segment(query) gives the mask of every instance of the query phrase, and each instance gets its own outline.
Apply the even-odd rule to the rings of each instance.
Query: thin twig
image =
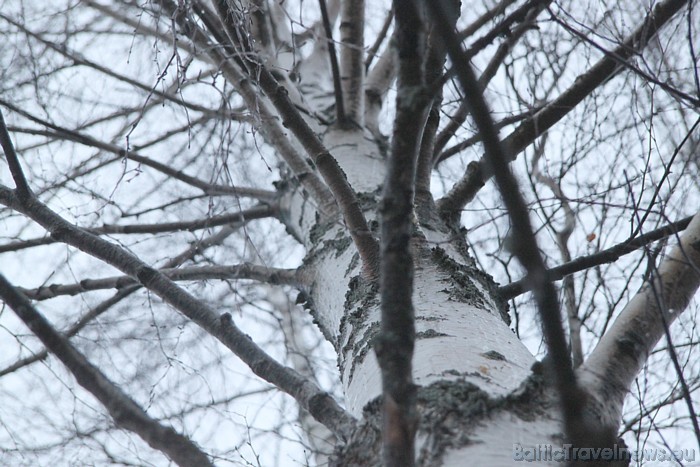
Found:
[[[674,161],[688,140],[689,141],[700,124],[700,116],[695,122],[681,142],[676,147],[670,157],[668,162],[664,163],[665,167],[662,175],[658,182],[655,183],[655,188],[652,196],[648,204],[648,208],[644,210],[644,214],[637,224],[637,226],[631,236],[637,235],[642,229],[644,224],[652,211],[652,207],[656,204],[657,199],[665,182],[671,173],[671,169]]]
[[[52,131],[22,128],[14,128],[18,131],[29,134],[51,137],[75,142],[105,151],[150,167],[170,177],[181,181],[199,189],[206,194],[211,195],[228,194],[236,196],[248,196],[263,201],[267,201],[275,198],[275,192],[255,188],[237,187],[210,183],[188,175],[165,164],[146,157],[134,151],[128,150],[119,145],[103,142],[83,133],[65,128],[38,117],[0,98],[0,104],[34,122],[51,129]]]
[[[501,43],[479,78],[479,84],[482,89],[486,89],[489,83],[496,73],[499,67],[517,42],[523,37],[526,32],[532,30],[534,22],[543,9],[552,1],[547,0],[527,12],[525,19],[519,24],[508,34],[507,39]],[[435,156],[440,162],[446,156],[440,153],[446,145],[449,140],[461,126],[468,115],[469,111],[466,101],[462,101],[458,109],[444,128],[439,135],[434,150]]]
[[[213,39],[193,21],[171,0],[160,0],[158,2],[169,15],[174,18],[177,25],[184,32],[200,47],[210,55],[212,60],[220,67],[222,73],[241,95],[249,109],[257,116],[256,123],[259,130],[287,164],[296,178],[310,194],[321,214],[330,218],[337,216],[337,208],[334,203],[333,194],[298,151],[296,146],[291,142],[278,117],[269,106],[269,101],[262,96],[248,75],[241,70],[245,65],[233,64],[236,54],[223,32],[217,18],[209,18],[206,11],[196,10],[203,22],[209,29]],[[215,40],[224,47],[210,47]]]
[[[576,218],[568,199],[564,194],[560,185],[552,177],[542,173],[539,166],[540,160],[544,154],[548,135],[544,135],[542,139],[536,144],[533,153],[531,174],[535,181],[541,183],[550,189],[559,202],[564,213],[564,224],[561,229],[557,229],[552,221],[548,222],[549,226],[555,235],[557,245],[563,262],[571,262],[571,255],[568,243],[576,225]],[[583,362],[583,351],[581,337],[581,320],[578,315],[573,277],[568,276],[563,279],[562,287],[564,296],[564,307],[568,321],[570,349],[574,368],[579,367]],[[533,183],[533,189],[536,193],[535,187]]]
[[[516,0],[503,0],[483,14],[463,30],[459,32],[459,37],[461,41],[471,36],[488,22],[492,20],[497,16],[505,12],[508,6],[516,2]]]
[[[127,234],[153,234],[171,232],[200,230],[230,224],[271,217],[275,215],[276,209],[269,206],[260,206],[235,213],[209,217],[195,220],[164,223],[146,224],[106,224],[101,227],[93,228],[85,228],[84,230],[94,235]],[[17,251],[38,246],[53,244],[59,241],[51,236],[13,242],[0,246],[0,253],[12,251]]]
[[[96,318],[129,296],[142,287],[140,285],[131,286],[120,290],[111,297],[101,302],[90,310],[83,316],[79,320],[76,324],[72,326],[62,333],[64,337],[69,338],[75,335]],[[48,357],[49,351],[44,349],[17,361],[0,370],[0,377],[10,374],[37,362],[42,361]]]
[[[669,356],[675,370],[688,411],[699,448],[700,446],[700,426],[696,412],[693,405],[689,388],[677,355],[672,339],[669,320],[663,310],[667,309],[666,298],[664,293],[660,288],[656,277],[660,275],[653,256],[645,246],[645,252],[649,260],[652,272],[649,282],[653,297],[659,310],[662,310],[659,316],[662,324],[667,346]]]
[[[344,106],[343,95],[340,73],[336,51],[332,33],[331,25],[328,14],[326,0],[319,0],[323,24],[326,35],[328,50],[332,73],[336,106],[336,112],[338,123],[343,127],[346,123],[346,118]]]
[[[670,94],[684,101],[694,107],[700,107],[700,99],[690,95],[670,85],[665,82],[654,77],[628,61],[626,57],[618,55],[616,50],[610,51],[571,26],[555,15],[552,11],[548,9],[550,13],[552,20],[574,36],[584,42],[588,43],[608,57],[617,62],[620,66],[628,69],[648,82],[656,85],[663,89]]]
[[[292,132],[310,157],[329,188],[339,207],[362,261],[364,275],[369,278],[377,278],[379,251],[378,242],[373,236],[362,211],[355,192],[349,183],[341,167],[320,139],[297,110],[289,97],[287,89],[275,79],[273,75],[254,51],[246,43],[238,42],[234,51],[237,57],[237,62],[242,72],[248,74],[249,78],[255,80],[268,97],[282,119],[282,124]],[[232,22],[231,14],[221,19],[228,23],[226,28],[236,32],[235,37],[247,37],[242,24]],[[346,100],[348,95],[344,93]]]
[[[435,162],[436,165],[459,153],[481,141],[481,134],[477,133],[461,142],[454,145],[446,149],[440,153],[437,152],[438,148],[436,142],[436,148],[434,152]],[[534,113],[539,111],[544,106],[536,106],[521,113],[503,118],[495,123],[496,129],[499,130],[505,127],[519,122],[531,117]],[[460,107],[450,119],[459,120],[461,125],[468,114],[468,106],[460,104]],[[452,136],[457,127],[455,127],[453,132],[441,131],[438,137],[444,139],[438,143],[444,146]],[[452,123],[448,123],[445,128],[447,128]]]
[[[238,115],[232,112],[224,112],[211,109],[203,106],[188,102],[183,99],[181,94],[173,94],[161,91],[157,87],[157,85],[148,85],[140,82],[125,75],[119,73],[113,68],[105,67],[82,56],[78,53],[61,44],[57,44],[28,29],[20,23],[13,20],[0,12],[0,19],[4,20],[57,53],[74,62],[74,64],[87,67],[95,70],[118,81],[126,83],[151,95],[153,95],[195,111],[208,115],[234,120],[241,120],[246,121],[249,117],[245,115]]]

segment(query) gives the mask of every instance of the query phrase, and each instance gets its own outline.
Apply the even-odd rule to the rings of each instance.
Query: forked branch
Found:
[[[0,98],[1,105],[50,130],[39,130],[13,127],[14,130],[19,132],[75,142],[86,146],[95,148],[138,163],[144,165],[175,179],[199,189],[207,195],[229,195],[254,198],[264,201],[272,201],[276,196],[275,192],[256,188],[238,187],[211,183],[186,174],[180,170],[175,169],[167,164],[159,162],[143,155],[138,152],[129,150],[119,145],[101,141],[80,131],[65,128],[38,117]]]
[[[141,288],[140,283],[120,289],[116,294],[92,307],[74,324],[61,333],[64,337],[69,338],[74,336],[97,318]],[[225,226],[215,233],[200,240],[165,262],[163,268],[176,268],[212,246],[220,244],[243,225],[242,223],[235,226]],[[44,349],[18,361],[0,370],[0,377],[16,371],[24,367],[45,359],[48,355],[48,351]]]
[[[210,55],[211,60],[219,65],[224,76],[240,94],[246,105],[258,118],[256,122],[259,130],[287,164],[299,182],[309,193],[323,215],[331,217],[337,214],[337,208],[333,203],[333,195],[289,139],[278,118],[270,107],[268,100],[262,97],[245,71],[231,61],[231,56],[235,56],[235,51],[210,46],[214,41],[222,45],[228,43],[217,19],[209,17],[210,11],[199,11],[204,21],[212,31],[213,39],[187,16],[186,12],[171,0],[159,0],[159,3],[174,20],[182,32],[186,33],[195,44]]]

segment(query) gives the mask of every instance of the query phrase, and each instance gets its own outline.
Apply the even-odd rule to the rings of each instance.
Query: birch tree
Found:
[[[1,56],[0,285],[2,336],[0,464],[25,465],[505,465],[534,456],[539,445],[561,448],[571,464],[603,462],[573,457],[576,449],[661,447],[681,461],[700,445],[696,398],[700,384],[696,292],[700,283],[698,24],[700,19],[695,0],[614,1],[526,0],[366,2],[362,0],[68,0],[50,3],[6,0],[0,9]],[[540,463],[562,465],[562,458],[544,458]]]

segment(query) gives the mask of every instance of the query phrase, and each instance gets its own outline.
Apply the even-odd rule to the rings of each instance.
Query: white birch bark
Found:
[[[562,423],[549,372],[511,331],[506,305],[500,301],[493,278],[476,266],[460,233],[434,215],[416,219],[412,245],[415,268],[413,298],[416,326],[413,379],[419,387],[418,406],[420,421],[415,452],[420,465],[520,465],[514,458],[513,446],[562,445]],[[346,410],[361,423],[331,456],[318,444],[316,462],[334,465],[377,465],[379,461],[381,374],[372,345],[381,325],[377,285],[363,276],[363,265],[349,228],[331,208],[333,174],[321,180],[307,141],[289,129],[278,104],[245,74],[244,67],[217,50],[209,55],[256,115],[268,143],[293,172],[282,192],[280,215],[289,232],[306,247],[306,255],[299,273],[305,308],[311,312],[324,336],[336,347]],[[365,79],[363,66],[358,72],[365,37],[351,29],[363,27],[364,19],[351,6],[364,6],[364,1],[329,2],[333,19],[339,14],[349,22],[340,27],[348,47],[343,48],[344,90],[352,120],[361,127],[333,125],[334,95],[326,45],[317,36],[314,50],[299,63],[283,2],[248,1],[243,4],[253,11],[265,4],[270,17],[256,16],[253,29],[260,41],[256,45],[263,66],[275,69],[274,76],[310,129],[310,136],[317,137],[342,169],[375,236],[378,232],[376,212],[386,173],[386,144],[379,130],[379,114],[385,95],[394,81],[399,58],[389,47]],[[654,279],[639,291],[577,373],[587,397],[584,416],[614,431],[618,428],[625,396],[647,357],[673,320],[683,311],[700,284],[700,214],[692,222],[679,243],[654,274]],[[177,307],[183,308],[178,288],[113,246],[90,239],[97,247],[85,248],[86,241],[39,207],[22,207],[8,187],[2,191],[4,204],[37,219],[49,228],[51,222],[62,227],[53,233],[69,233],[78,240],[65,241],[99,257],[97,246],[113,248],[103,256]],[[313,380],[313,373],[303,355],[309,350],[294,334],[295,324],[286,300],[272,295],[269,300],[287,312],[283,325],[290,344],[292,365],[301,375]],[[199,301],[186,295],[186,310],[231,347],[246,341],[243,333],[232,334],[209,307],[199,314]],[[326,428],[303,412],[299,415],[311,445],[318,440],[328,444],[332,437]],[[320,35],[321,27],[313,27],[310,34]],[[532,141],[522,135],[521,146]],[[603,81],[593,68],[590,74]]]
[[[474,392],[478,408],[483,400],[500,401],[520,390],[531,374],[534,358],[507,325],[505,311],[494,295],[494,283],[490,277],[477,269],[467,253],[463,238],[455,241],[453,232],[441,225],[422,225],[414,247],[416,266],[414,298],[416,305],[417,336],[414,363],[414,379],[422,387],[436,386],[435,401],[426,401],[427,406],[440,401],[448,391]],[[367,406],[376,418],[378,409],[372,402],[381,394],[380,372],[372,347],[372,340],[379,330],[379,305],[377,291],[361,279],[358,255],[344,226],[338,223],[318,224],[313,206],[300,195],[287,198],[288,228],[294,228],[309,250],[304,269],[305,282],[313,284],[308,292],[308,306],[323,332],[336,348],[347,410],[360,419]],[[478,455],[494,455],[489,448],[472,446],[466,441],[477,435],[489,445],[498,441],[496,448],[504,459],[512,457],[512,443],[546,442],[541,433],[559,434],[559,421],[555,418],[535,422],[524,420],[502,408],[495,408],[477,414],[478,424],[470,425],[466,420],[443,423],[464,434],[453,447],[446,448],[444,438],[437,442],[435,433],[419,430],[417,449],[420,455],[432,462],[445,462],[449,465],[462,465],[465,459]],[[366,203],[365,214],[371,216],[376,205],[384,171],[383,157],[371,138],[364,133],[333,130],[326,133],[324,143],[337,159],[354,189]],[[498,437],[498,431],[507,425],[513,425],[508,438]],[[556,404],[550,401],[551,413],[556,414]],[[470,401],[462,408],[469,413]],[[525,439],[516,433],[531,435]]]

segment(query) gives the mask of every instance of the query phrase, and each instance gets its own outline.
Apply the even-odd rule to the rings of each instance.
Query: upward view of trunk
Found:
[[[73,465],[76,458],[89,465],[309,465],[360,466],[569,465],[642,465],[632,453],[653,447],[658,458],[690,463],[700,444],[696,397],[700,388],[696,293],[700,283],[700,163],[699,12],[694,0],[559,2],[544,0],[366,2],[362,0],[161,0],[148,2],[83,0],[41,10],[32,2],[11,0],[0,15],[4,83],[0,87],[0,140],[4,155],[0,168],[0,314],[3,388],[0,409],[0,465]]]
[[[439,465],[443,455],[453,459],[445,465],[462,465],[469,453],[459,451],[474,440],[481,428],[470,434],[478,422],[494,414],[494,421],[508,414],[506,399],[528,382],[535,359],[510,329],[506,304],[498,297],[493,279],[477,268],[469,254],[464,238],[436,218],[432,222],[418,223],[411,241],[411,251],[415,264],[413,301],[416,305],[416,339],[413,364],[415,384],[430,389],[418,394],[427,411],[435,411],[435,418],[420,431],[418,448],[425,465]],[[338,458],[339,466],[354,460],[361,465],[370,465],[379,454],[380,405],[369,404],[381,396],[381,373],[372,346],[380,330],[379,290],[375,285],[363,278],[357,252],[345,228],[333,223],[316,223],[298,233],[304,236],[308,251],[305,268],[310,281],[307,303],[319,326],[338,353],[338,361],[347,409],[357,418],[367,417],[371,423],[356,435],[358,445],[348,448],[347,458]],[[336,157],[352,185],[358,189],[368,213],[377,208],[384,171],[382,157],[361,132],[333,132],[323,141]],[[315,217],[304,211],[306,205],[300,197],[296,200],[299,207],[290,205],[291,223],[297,225]],[[511,457],[512,441],[508,440],[498,448],[504,459]],[[558,432],[560,422],[554,417],[539,422]],[[442,420],[448,410],[462,415]],[[456,432],[463,439],[454,444]],[[489,442],[503,441],[500,435]],[[503,420],[512,428],[510,417]],[[542,394],[540,404],[548,399]],[[533,382],[533,399],[537,393]]]

